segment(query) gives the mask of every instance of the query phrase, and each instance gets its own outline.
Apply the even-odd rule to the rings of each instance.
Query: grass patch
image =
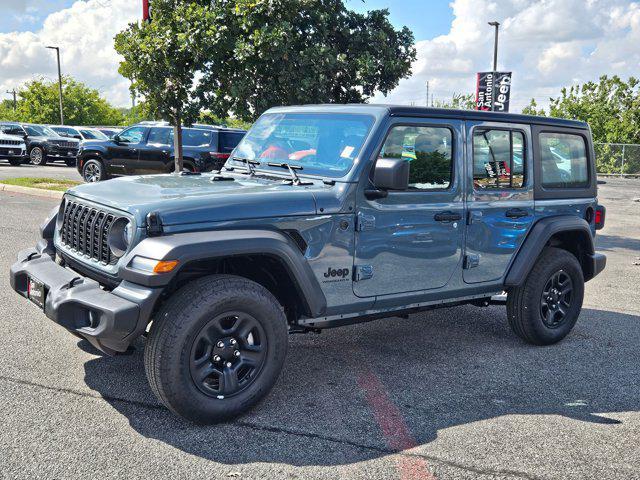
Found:
[[[82,183],[77,181],[63,179],[18,177],[16,178],[12,178],[0,180],[0,183],[11,185],[57,191],[65,191],[70,188],[78,185]]]

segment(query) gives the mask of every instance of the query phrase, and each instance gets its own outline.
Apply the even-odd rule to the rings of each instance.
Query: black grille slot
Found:
[[[112,255],[107,242],[110,228],[118,217],[110,213],[72,201],[68,201],[65,205],[62,228],[60,234],[61,243],[67,248],[76,253],[108,265],[117,264],[118,258]]]
[[[0,139],[0,145],[12,145],[17,146],[21,145],[22,142],[18,140],[6,140],[2,139],[1,141]]]
[[[57,145],[64,148],[74,149],[78,148],[78,143],[61,140],[51,140],[51,144]]]

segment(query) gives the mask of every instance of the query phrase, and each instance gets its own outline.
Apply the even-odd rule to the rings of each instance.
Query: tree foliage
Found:
[[[203,71],[203,77],[198,89],[203,105],[219,116],[227,116],[231,111],[236,117],[252,121],[268,108],[278,105],[318,103],[358,103],[366,101],[377,91],[386,94],[397,85],[400,79],[409,75],[411,63],[415,58],[414,37],[408,28],[394,29],[388,19],[388,10],[374,10],[364,15],[348,10],[342,0],[235,0],[218,2],[209,18],[214,30],[218,33]]]
[[[416,57],[412,33],[406,27],[397,31],[388,21],[388,10],[375,10],[363,15],[347,10],[343,0],[163,0],[152,0],[152,21],[132,25],[116,36],[116,49],[124,58],[119,71],[133,81],[132,88],[143,96],[158,115],[175,122],[177,112],[188,123],[196,118],[198,109],[205,110],[215,117],[253,121],[264,111],[272,106],[298,104],[364,102],[377,91],[387,93],[397,85],[400,79],[409,75],[411,63]]]
[[[194,95],[196,75],[205,61],[204,53],[208,48],[208,40],[215,34],[208,15],[216,2],[208,6],[204,2],[188,0],[156,0],[152,2],[153,19],[149,22],[130,24],[128,28],[115,36],[115,50],[125,58],[119,68],[119,72],[132,81],[132,90],[144,97],[146,105],[155,116],[169,120],[175,128],[176,148],[176,171],[182,170],[182,145],[181,136],[183,123],[192,123],[198,116],[200,107]]]
[[[456,109],[467,110],[475,110],[476,106],[475,94],[464,94],[454,93],[452,96],[451,101],[436,101],[434,104],[435,107],[440,108]]]
[[[596,82],[589,82],[579,85],[563,88],[559,97],[550,99],[549,109],[540,108],[534,100],[524,109],[522,113],[537,115],[575,119],[589,123],[596,143],[617,143],[640,144],[640,81],[632,76],[626,82],[617,76],[603,76]],[[620,147],[598,146],[596,157],[599,171],[605,173],[620,173],[621,157],[622,153]],[[628,148],[625,154],[626,159],[625,172],[640,171],[640,160],[637,149]]]
[[[25,84],[18,93],[17,110],[13,110],[12,102],[3,102],[0,106],[0,119],[37,123],[54,124],[60,123],[59,106],[59,89],[57,81],[42,79],[36,79]],[[69,77],[63,77],[63,90],[65,123],[71,125],[120,125],[124,120],[123,115],[100,96],[99,92]]]
[[[524,109],[522,113],[574,119],[588,122],[591,127],[595,141],[606,143],[640,143],[640,81],[632,76],[626,82],[617,76],[601,76],[598,82],[588,82],[584,84],[563,88],[559,97],[550,99],[550,104],[548,112],[538,106],[534,100]]]

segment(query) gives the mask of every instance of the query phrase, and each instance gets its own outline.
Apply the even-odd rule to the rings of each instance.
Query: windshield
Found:
[[[234,158],[259,161],[263,164],[259,168],[264,168],[268,162],[288,163],[302,167],[302,174],[310,174],[333,177],[340,177],[348,172],[359,153],[374,121],[372,116],[352,114],[275,113],[262,115],[238,145],[229,164],[243,165]]]
[[[96,130],[81,129],[80,131],[82,135],[85,139],[95,139],[104,140],[108,139],[108,137],[100,131]]]
[[[61,136],[49,128],[44,126],[38,125],[25,125],[24,127],[28,135],[33,136],[46,136],[57,137]]]

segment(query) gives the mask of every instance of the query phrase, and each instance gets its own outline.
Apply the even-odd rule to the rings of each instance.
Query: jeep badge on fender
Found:
[[[489,112],[369,105],[276,107],[263,114],[234,149],[222,170],[210,173],[131,176],[72,187],[44,223],[36,247],[22,250],[10,272],[11,287],[55,322],[111,356],[126,351],[138,337],[145,335],[145,370],[153,392],[171,412],[201,424],[214,423],[240,415],[260,401],[276,383],[286,359],[289,333],[312,331],[444,306],[506,304],[507,318],[515,334],[531,344],[546,345],[563,340],[579,319],[586,283],[603,270],[607,259],[594,249],[596,231],[604,226],[605,210],[598,202],[592,137],[588,125],[576,121]],[[85,157],[87,145],[78,168],[87,168],[96,158]],[[151,136],[146,127],[137,130]]]

